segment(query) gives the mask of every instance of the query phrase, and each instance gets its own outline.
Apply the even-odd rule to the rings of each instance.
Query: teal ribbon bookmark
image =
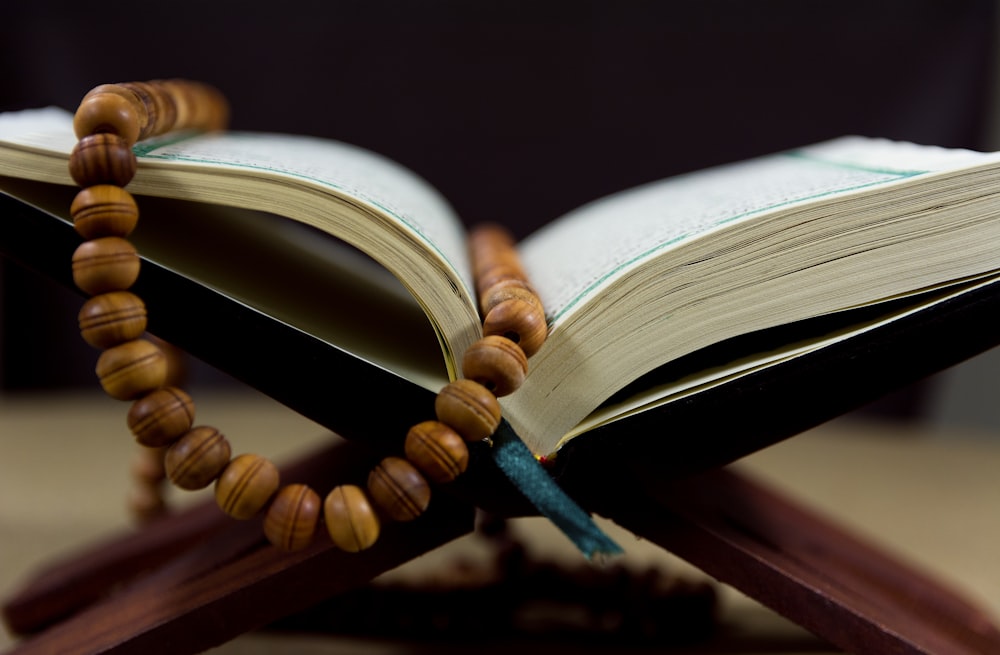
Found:
[[[601,530],[592,519],[555,481],[544,469],[506,420],[502,420],[497,430],[492,436],[493,445],[490,450],[495,463],[540,513],[551,521],[572,541],[588,560],[598,556],[608,556],[622,553],[623,549]]]

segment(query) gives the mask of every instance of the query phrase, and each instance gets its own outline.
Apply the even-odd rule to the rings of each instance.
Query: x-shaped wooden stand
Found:
[[[203,651],[368,582],[377,575],[473,530],[474,509],[456,493],[439,493],[428,514],[411,524],[392,525],[374,549],[360,554],[342,553],[323,538],[303,553],[282,554],[262,541],[259,521],[234,522],[209,503],[172,515],[124,537],[113,539],[41,573],[5,604],[6,621],[18,632],[33,633],[10,653],[21,655],[60,653],[178,654]],[[983,613],[940,584],[784,498],[729,470],[718,469],[645,488],[625,488],[596,510],[636,534],[658,544],[847,651],[857,653],[1000,654],[1000,632]],[[354,478],[371,463],[353,444],[338,443],[286,470],[285,475],[307,481]]]
[[[855,653],[1000,654],[1000,633],[985,615],[945,587],[792,502],[727,469],[724,465],[995,345],[1000,338],[994,319],[1000,309],[1000,290],[995,285],[927,314],[917,315],[823,351],[631,420],[626,429],[602,428],[565,448],[552,475],[582,506],[667,549],[838,646]],[[34,634],[13,649],[17,654],[82,653],[182,654],[201,651],[370,581],[374,576],[473,530],[476,505],[506,517],[531,513],[530,507],[480,452],[462,483],[436,496],[428,513],[411,524],[391,525],[375,548],[358,555],[339,552],[323,539],[304,552],[283,555],[263,542],[258,522],[233,522],[212,505],[197,507],[105,544],[42,572],[4,606],[7,623],[17,632]],[[163,337],[355,441],[305,458],[284,476],[325,488],[340,480],[355,480],[370,468],[371,445],[384,452],[405,434],[407,417],[424,415],[429,398],[401,389],[400,425],[384,415],[385,425],[371,426],[372,414],[328,416],[329,391],[294,386],[303,357],[321,370],[334,370],[351,382],[338,390],[342,408],[364,403],[364,381],[371,368],[340,357],[331,367],[321,359],[329,354],[303,337],[145,262],[142,292]],[[66,263],[78,239],[67,224],[0,194],[0,253],[69,285]],[[217,316],[215,323],[239,326],[238,334],[212,334],[210,326],[184,318],[201,314]],[[279,343],[281,348],[255,350],[255,359],[247,358],[248,344]],[[378,379],[382,395],[393,395],[392,380]],[[681,437],[661,438],[667,429]]]

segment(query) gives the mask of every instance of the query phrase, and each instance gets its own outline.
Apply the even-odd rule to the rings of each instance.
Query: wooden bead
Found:
[[[142,107],[142,112],[146,117],[145,123],[143,123],[140,132],[139,139],[143,140],[156,134],[160,134],[156,130],[159,123],[159,113],[158,106],[149,92],[138,85],[141,83],[124,82],[115,84],[114,86],[126,92],[131,94]]]
[[[166,476],[164,461],[164,449],[140,447],[133,457],[130,469],[133,479],[151,485],[157,485],[165,480]]]
[[[138,208],[132,195],[118,186],[101,184],[82,189],[73,200],[70,211],[76,231],[85,239],[91,239],[108,236],[127,237],[134,229],[138,220]]]
[[[476,286],[477,292],[481,295],[485,291],[496,284],[511,280],[519,281],[526,284],[526,277],[519,264],[512,262],[506,262],[500,261],[489,267],[485,267],[476,273]]]
[[[169,95],[173,103],[175,114],[172,130],[181,130],[193,128],[199,100],[193,86],[184,80],[172,79],[154,81],[158,86]]]
[[[136,339],[105,350],[97,360],[96,373],[105,392],[112,397],[121,400],[131,400],[162,386],[166,377],[166,360],[161,351],[154,344],[142,339]]]
[[[149,82],[132,82],[120,83],[120,86],[130,89],[143,102],[149,118],[149,122],[141,138],[165,134],[172,129],[176,120],[176,107],[168,91],[154,81]]]
[[[498,397],[507,395],[518,389],[523,383],[528,370],[528,360],[522,349],[511,340],[499,335],[490,335],[481,339],[468,348],[463,357],[462,369],[464,377],[478,382]]]
[[[377,514],[361,487],[353,485],[341,485],[334,488],[327,496],[324,502],[324,517],[327,530],[334,544],[342,550],[349,552],[359,552],[373,546],[380,534],[380,522]]]
[[[252,518],[264,507],[279,487],[280,477],[278,469],[270,460],[255,454],[243,454],[230,461],[216,481],[215,492],[216,502],[223,511],[234,518],[243,520]]]
[[[484,316],[484,335],[503,335],[520,346],[526,356],[531,357],[540,348],[547,335],[547,327],[544,310],[540,301],[532,289],[521,266],[513,240],[504,228],[490,224],[475,227],[470,233],[470,248],[481,310]]]
[[[415,425],[408,431],[404,445],[405,456],[413,465],[434,482],[445,483],[453,480],[467,469],[469,456],[468,448],[463,438],[446,424],[436,421],[425,421]]]
[[[81,290],[93,295],[130,288],[138,277],[141,264],[139,256],[133,245],[128,241],[119,237],[104,237],[83,242],[77,248],[72,257],[72,272],[74,281]]]
[[[505,227],[495,224],[483,224],[474,227],[469,234],[469,245],[474,275],[478,293],[494,283],[504,279],[513,278],[525,280],[526,276],[521,265],[512,236]]]
[[[226,129],[229,122],[230,110],[228,103],[224,95],[213,86],[198,82],[188,82],[197,94],[198,99],[196,105],[198,110],[192,120],[192,126],[198,129],[212,131]]]
[[[225,128],[228,122],[229,112],[228,104],[222,94],[212,86],[192,80],[178,79],[166,79],[151,82],[156,86],[165,91],[173,101],[176,113],[173,129],[219,130]]]
[[[167,476],[174,485],[184,490],[195,490],[204,488],[217,478],[227,465],[231,454],[230,446],[227,440],[217,429],[206,426],[198,426],[190,430],[167,449],[164,460]]]
[[[81,104],[86,101],[95,96],[107,94],[112,94],[117,95],[128,102],[131,106],[136,115],[139,128],[139,134],[138,138],[141,139],[145,137],[144,131],[149,123],[149,117],[145,105],[134,92],[118,84],[102,84],[89,91],[84,97]],[[77,138],[81,138],[87,134],[77,134]]]
[[[79,311],[78,320],[81,333],[85,341],[92,346],[103,349],[139,338],[145,332],[147,324],[147,315],[145,305],[139,297],[127,291],[113,291],[92,297],[85,302]]]
[[[99,133],[110,133],[120,136],[129,147],[137,142],[140,130],[139,114],[134,104],[121,94],[107,92],[86,95],[74,115],[74,130],[77,138]]]
[[[79,186],[86,187],[102,184],[110,184],[125,187],[134,176],[137,167],[136,156],[122,137],[108,133],[87,135],[79,140],[72,151],[69,164],[70,175]]]
[[[440,391],[435,400],[435,410],[438,420],[450,426],[467,441],[474,442],[487,438],[495,431],[499,424],[501,416],[501,409],[495,396],[482,385],[472,380],[462,378],[450,383]]]
[[[160,348],[167,360],[167,378],[165,384],[179,386],[182,382],[188,378],[188,355],[184,350],[173,344],[151,334],[147,334],[144,338],[149,340]]]
[[[265,516],[263,530],[268,541],[280,549],[290,552],[300,550],[308,546],[312,541],[321,510],[321,499],[310,487],[300,484],[291,484],[281,489],[274,499]]]
[[[165,387],[156,390],[135,401],[129,411],[127,421],[129,428],[139,443],[148,447],[157,447],[166,446],[177,440],[191,429],[195,414],[194,403],[188,394],[176,387]]]
[[[178,79],[158,80],[159,85],[167,91],[173,100],[176,110],[175,129],[219,130],[225,128],[228,121],[229,111],[228,104],[220,92],[212,86],[197,81]]]
[[[496,223],[483,223],[473,227],[468,234],[470,253],[475,264],[492,262],[498,259],[515,253],[515,245],[513,237],[505,227]]]
[[[534,355],[541,347],[547,336],[547,325],[544,313],[538,306],[523,300],[512,298],[499,303],[491,309],[484,319],[483,335],[498,335],[506,337],[521,347],[527,357]]]
[[[130,490],[127,503],[130,514],[141,521],[149,521],[165,514],[167,509],[165,500],[158,485],[137,484]]]
[[[156,129],[156,134],[164,134],[177,128],[177,107],[175,97],[170,88],[165,84],[163,80],[151,80],[145,83],[151,90],[154,100],[157,104],[158,116],[158,123]]]
[[[542,304],[536,293],[525,280],[509,279],[496,283],[482,291],[479,296],[479,306],[484,317],[497,305],[509,299],[520,299],[537,306],[540,310],[544,311]]]
[[[429,505],[431,493],[428,483],[414,466],[403,458],[390,456],[382,460],[369,474],[367,486],[373,501],[392,519],[400,522],[413,520],[422,514]]]

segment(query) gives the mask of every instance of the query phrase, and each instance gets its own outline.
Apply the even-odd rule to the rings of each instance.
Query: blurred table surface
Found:
[[[949,583],[996,617],[1000,614],[1000,460],[1000,435],[871,421],[852,417],[839,419],[740,461],[736,466]],[[6,597],[32,570],[131,525],[125,501],[129,488],[129,465],[137,449],[123,422],[127,406],[94,392],[52,392],[0,396],[0,597]],[[220,426],[234,444],[234,452],[257,451],[282,462],[330,435],[326,430],[259,394],[240,390],[197,394],[198,422]],[[824,643],[735,591],[720,585],[719,639],[692,647],[691,652],[761,653],[832,652]],[[422,645],[326,635],[289,635],[264,631],[239,637],[214,651],[226,655],[281,653],[396,653],[420,651]],[[662,568],[696,580],[704,575],[655,546],[637,539],[604,520],[602,524],[625,547],[624,564]],[[571,545],[543,519],[518,519],[511,527],[539,558],[581,559]],[[470,538],[457,541],[386,575],[418,577],[476,549]],[[203,498],[197,493],[171,496],[180,505]],[[0,629],[0,650],[5,650],[17,639]],[[558,644],[546,643],[541,648],[558,652]],[[432,644],[427,652],[447,652]]]

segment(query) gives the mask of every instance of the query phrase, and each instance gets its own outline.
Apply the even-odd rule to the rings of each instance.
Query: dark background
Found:
[[[373,149],[408,165],[441,189],[468,223],[494,219],[508,224],[520,236],[566,210],[598,196],[661,177],[851,133],[991,150],[996,4],[990,0],[797,1],[597,2],[351,2],[336,1],[127,3],[9,2],[0,12],[0,110],[56,104],[72,110],[90,87],[106,82],[185,76],[213,83],[227,93],[233,107],[232,128],[303,133],[340,139]],[[0,272],[0,386],[11,389],[93,383],[93,353],[74,335],[78,297],[5,262]],[[908,389],[898,412],[911,412],[920,393]]]

